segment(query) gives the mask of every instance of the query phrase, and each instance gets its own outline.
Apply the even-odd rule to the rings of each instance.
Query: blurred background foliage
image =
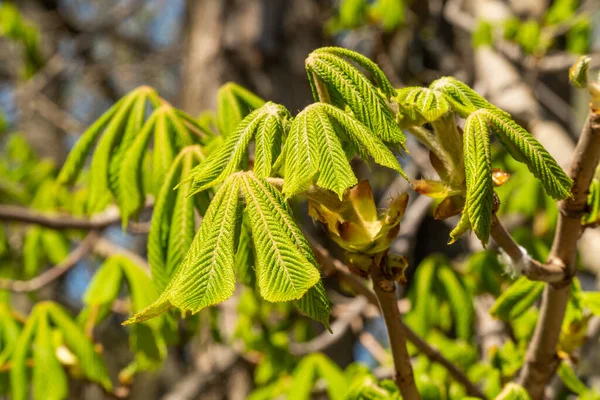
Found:
[[[332,44],[357,50],[376,61],[395,86],[427,85],[439,76],[452,75],[465,81],[528,128],[565,167],[586,111],[587,98],[569,87],[567,70],[580,54],[591,53],[594,75],[600,62],[600,3],[596,0],[156,0],[2,0],[0,10],[0,203],[84,216],[88,193],[82,185],[72,193],[54,183],[58,169],[79,134],[124,94],[141,85],[153,86],[168,101],[195,116],[204,127],[213,128],[206,110],[216,109],[218,88],[230,80],[295,112],[311,101],[303,60],[316,47]],[[82,260],[52,284],[32,293],[10,294],[0,286],[0,397],[16,386],[9,380],[9,369],[25,365],[31,345],[49,349],[52,354],[34,365],[32,377],[23,376],[23,386],[52,371],[54,393],[70,393],[71,398],[100,399],[109,391],[135,399],[272,399],[276,398],[387,399],[400,398],[391,379],[391,363],[384,327],[376,309],[333,278],[324,279],[333,306],[334,340],[290,305],[266,302],[242,286],[230,302],[179,322],[172,314],[129,329],[119,324],[156,297],[136,255],[144,256],[149,211],[143,211],[140,222],[123,231],[116,220],[103,234],[113,247]],[[543,284],[512,276],[492,243],[485,250],[472,236],[447,247],[446,239],[456,220],[436,221],[433,202],[410,191],[411,203],[393,249],[409,258],[408,286],[402,288],[400,304],[409,326],[458,366],[492,398],[517,375],[534,328]],[[590,228],[581,241],[578,273],[560,341],[561,368],[551,387],[552,398],[600,399],[600,294],[598,288],[600,232]],[[494,147],[494,164],[503,183],[498,189],[501,216],[520,244],[536,259],[546,258],[557,217],[557,207],[523,165],[514,161],[498,147]],[[86,232],[0,223],[0,277],[26,280],[65,262]],[[410,346],[418,386],[424,399],[464,399],[468,395],[446,370]],[[411,189],[388,171],[356,162],[357,177],[369,178],[382,207],[392,195]],[[410,156],[401,161],[411,178],[434,178],[424,148],[409,140]],[[600,208],[600,184],[595,179],[586,223],[596,225]],[[321,230],[307,219],[298,221],[317,238],[326,238]],[[341,258],[340,250],[332,245],[328,250]],[[307,210],[301,201],[292,204],[298,210]]]

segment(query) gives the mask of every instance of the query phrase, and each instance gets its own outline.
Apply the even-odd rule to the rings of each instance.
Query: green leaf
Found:
[[[582,292],[581,295],[583,306],[589,309],[591,313],[597,316],[600,316],[600,292]]]
[[[379,138],[372,133],[365,126],[334,106],[324,103],[316,103],[307,107],[294,119],[285,146],[284,183],[283,192],[288,197],[306,190],[316,177],[316,185],[333,191],[342,197],[344,190],[358,183],[348,161],[348,155],[344,152],[340,136],[353,142],[356,148],[362,148],[364,154],[370,154],[378,164],[391,168],[405,175],[397,160],[392,153]]]
[[[60,400],[68,397],[68,382],[66,374],[57,358],[55,349],[52,338],[52,334],[47,315],[39,318],[34,344],[33,361],[34,362],[32,383],[33,385],[33,398],[36,400],[50,400],[55,399]]]
[[[65,184],[72,184],[78,177],[94,144],[105,128],[118,111],[129,104],[132,100],[129,96],[125,96],[114,105],[107,111],[82,134],[78,141],[70,152],[57,178],[58,182]]]
[[[466,186],[466,193],[465,208],[468,214],[470,225],[485,247],[489,239],[493,201],[493,189],[491,155],[489,136],[486,121],[479,111],[470,115],[466,121],[464,131],[464,147]]]
[[[105,201],[109,192],[109,172],[110,160],[114,150],[117,148],[122,137],[130,114],[138,94],[137,92],[133,92],[126,96],[126,100],[122,106],[117,111],[112,119],[111,119],[99,140],[93,155],[90,168],[90,173],[89,204],[88,208],[90,213],[100,211],[105,204]]]
[[[571,189],[573,182],[565,173],[555,160],[533,136],[528,132],[502,113],[495,110],[487,110],[482,113],[502,143],[516,160],[526,164],[528,168],[533,174],[542,184],[547,194],[556,199],[563,199],[571,197]]]
[[[148,241],[148,257],[152,270],[152,274],[155,285],[160,291],[164,289],[184,257],[193,240],[195,230],[194,217],[194,198],[190,197],[191,187],[191,182],[185,181],[174,190],[172,189],[189,174],[193,166],[201,162],[204,156],[200,147],[196,145],[184,148],[175,159],[165,178],[156,200]]]
[[[144,123],[147,99],[147,94],[142,94],[136,98],[126,124],[124,132],[117,149],[112,156],[110,160],[109,171],[109,187],[118,204],[121,204],[120,174],[124,157],[128,149],[135,139],[142,127]]]
[[[495,400],[532,400],[525,388],[515,383],[508,383],[504,388],[501,393],[501,394],[496,397]]]
[[[436,272],[439,262],[439,257],[435,256],[430,256],[423,260],[419,265],[416,271],[414,291],[411,291],[411,299],[414,305],[414,311],[411,309],[411,314],[415,315],[413,327],[418,334],[426,334],[430,328],[432,316],[428,313],[429,303],[433,296],[432,289]]]
[[[142,173],[143,161],[151,136],[154,131],[159,116],[163,115],[166,111],[165,107],[160,107],[155,110],[145,123],[131,145],[125,153],[119,178],[120,182],[121,198],[120,209],[122,216],[122,223],[125,228],[129,217],[134,216],[142,209],[145,201],[145,195],[143,185]]]
[[[506,290],[498,298],[490,310],[490,314],[495,317],[504,320],[513,320],[519,317],[535,303],[541,295],[544,288],[544,283],[532,281],[525,277],[520,277]]]
[[[78,359],[82,375],[90,381],[98,383],[106,390],[111,390],[112,386],[106,367],[102,358],[95,350],[93,344],[77,324],[71,318],[62,307],[55,303],[47,303],[46,306],[51,319],[62,334],[68,347]]]
[[[400,107],[400,113],[409,117],[413,125],[420,125],[425,122],[432,122],[438,119],[448,112],[450,108],[448,103],[441,93],[427,88],[417,87],[407,87],[398,90],[395,98]]]
[[[51,264],[58,264],[68,257],[70,249],[70,243],[67,237],[61,232],[48,229],[42,230],[41,239],[41,245],[48,260]]]
[[[284,106],[269,102],[251,113],[241,121],[233,132],[226,139],[224,143],[207,157],[206,161],[197,166],[189,175],[193,180],[192,193],[197,193],[222,182],[239,168],[247,152],[251,139],[256,136],[255,156],[256,154],[255,174],[262,176],[270,175],[272,166],[279,152],[280,146],[287,124],[287,119],[292,117]]]
[[[569,390],[578,395],[582,395],[584,393],[588,391],[588,389],[586,386],[578,377],[572,366],[564,361],[560,363],[558,370],[558,374],[562,381]]]
[[[348,383],[343,373],[337,365],[332,362],[329,358],[320,353],[317,353],[305,356],[294,370],[291,385],[288,391],[288,400],[302,400],[310,398],[313,386],[318,378],[323,378],[327,385],[327,389],[328,398],[335,400],[344,400],[348,387]]]
[[[387,99],[389,99],[395,95],[396,91],[382,70],[372,61],[367,57],[357,52],[340,47],[322,47],[317,50],[320,52],[331,54],[355,63],[369,73],[376,87],[380,89]]]
[[[469,86],[453,77],[443,77],[432,82],[429,88],[434,91],[442,94],[448,102],[453,110],[457,112],[461,117],[466,118],[470,114],[480,109],[488,109],[495,110],[507,116],[508,115],[490,103],[472,89]]]
[[[235,130],[239,122],[254,110],[262,106],[266,101],[236,83],[229,82],[221,86],[217,94],[217,125],[222,136],[226,137]]]
[[[255,267],[255,260],[253,242],[250,224],[248,215],[244,212],[242,227],[241,225],[240,236],[238,246],[236,253],[236,259],[235,263],[236,267],[236,276],[238,281],[253,289],[255,288],[256,282],[256,277],[254,269]]]
[[[472,334],[473,314],[473,304],[470,296],[451,267],[445,264],[442,268],[438,268],[437,275],[445,290],[454,317],[454,321],[456,325],[456,332],[458,337],[467,341],[471,339]]]
[[[115,257],[112,257],[105,260],[98,270],[97,270],[87,288],[83,297],[83,303],[89,306],[94,305],[111,305],[117,298],[121,289],[123,275],[119,259]]]
[[[313,51],[306,60],[306,68],[309,75],[309,79],[313,87],[313,93],[317,93],[316,89],[318,85],[324,84],[332,97],[340,97],[352,111],[355,117],[369,128],[385,142],[398,143],[404,146],[405,138],[392,113],[385,102],[385,98],[380,94],[375,86],[362,74],[345,59],[349,58],[355,62],[364,58],[357,54],[349,57],[350,51],[345,51],[342,58],[342,51],[326,47]],[[385,84],[383,72],[378,72],[376,80],[382,85],[382,90],[390,97],[394,94],[391,85]],[[315,101],[327,101],[327,99],[320,99],[316,94]],[[360,65],[364,68],[369,65],[364,61]],[[371,63],[370,69],[378,70],[375,65]]]
[[[178,151],[176,143],[176,135],[167,121],[167,109],[158,115],[154,131],[154,139],[152,157],[152,192],[157,194],[159,191],[165,176],[171,165]]]
[[[144,321],[160,314],[172,306],[178,307],[184,312],[189,311],[195,313],[206,307],[228,299],[233,293],[235,289],[235,252],[236,234],[242,218],[239,199],[240,183],[239,175],[234,175],[227,180],[216,193],[205,215],[201,225],[182,264],[158,300],[126,322],[126,324]]]
[[[322,281],[320,281],[308,290],[308,291],[301,299],[296,302],[298,308],[306,315],[314,320],[323,324],[327,329],[331,331],[329,322],[331,306],[326,294]]]
[[[28,278],[35,276],[40,269],[42,260],[41,254],[39,250],[41,246],[41,240],[43,229],[38,226],[33,226],[28,229],[25,235],[23,243],[23,272],[25,277]]]
[[[247,204],[247,208],[253,232],[261,232],[254,235],[256,254],[256,272],[258,285],[262,297],[269,301],[274,302],[288,301],[300,299],[306,292],[320,280],[319,270],[309,261],[298,247],[296,240],[300,230],[296,227],[290,232],[290,226],[295,226],[291,220],[291,216],[286,212],[285,199],[276,190],[263,180],[251,174],[246,174],[241,176],[244,186],[244,192]]]
[[[46,318],[46,311],[38,305],[32,311],[27,320],[15,347],[11,360],[10,378],[11,384],[11,394],[13,400],[27,400],[29,387],[28,382],[28,372],[26,364],[27,358],[30,353],[31,344],[41,318]]]

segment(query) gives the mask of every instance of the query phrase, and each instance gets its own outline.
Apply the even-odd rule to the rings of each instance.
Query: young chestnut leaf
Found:
[[[407,122],[403,121],[412,125],[421,125],[427,122],[433,122],[449,112],[450,108],[448,102],[441,93],[427,88],[417,87],[408,87],[397,90],[395,98],[399,106],[399,117],[405,117],[409,120]]]
[[[261,98],[243,87],[233,82],[228,82],[221,86],[217,94],[217,125],[220,132],[223,137],[227,137],[234,131],[241,120],[245,118],[248,114],[264,105],[265,101]]]
[[[279,155],[282,140],[286,133],[288,122],[291,116],[286,108],[273,102],[269,102],[252,112],[241,121],[234,130],[217,149],[210,153],[205,161],[193,169],[188,180],[192,180],[191,194],[195,194],[224,181],[228,177],[239,169],[241,163],[248,150],[251,140],[255,137],[255,174],[266,177],[271,174],[273,165]]]
[[[332,104],[342,108],[345,104],[351,109],[356,119],[363,123],[382,140],[386,142],[397,143],[403,146],[406,139],[400,128],[395,122],[394,116],[385,102],[394,95],[394,90],[382,71],[371,61],[357,53],[332,47],[325,47],[313,51],[306,60],[306,68],[315,100],[328,103],[332,100]],[[372,74],[377,86],[382,90],[383,96],[374,84],[347,60],[355,62]]]
[[[191,244],[195,233],[194,211],[198,202],[203,209],[199,210],[202,215],[205,211],[204,207],[208,202],[208,193],[202,193],[195,198],[190,196],[191,192],[191,182],[184,180],[189,174],[193,167],[202,163],[205,157],[202,148],[197,145],[185,147],[175,159],[166,175],[162,186],[156,198],[155,206],[148,239],[148,258],[151,268],[153,281],[159,291],[162,292],[172,277],[176,269],[184,259],[185,255]],[[183,181],[181,185],[176,185]],[[176,190],[172,189],[177,186]]]
[[[284,149],[285,160],[283,173],[285,178],[283,192],[288,198],[303,191],[316,179],[316,185],[333,191],[342,199],[344,190],[356,184],[357,180],[349,164],[348,157],[342,146],[342,141],[346,140],[352,143],[362,157],[372,156],[376,163],[398,171],[408,180],[397,159],[384,143],[365,126],[340,109],[325,103],[316,103],[307,107],[297,115],[292,124]]]
[[[306,243],[293,219],[282,195],[265,180],[251,172],[239,172],[230,176],[219,189],[210,204],[200,227],[184,260],[158,300],[126,322],[126,324],[144,321],[160,314],[173,306],[183,311],[195,313],[208,306],[224,301],[232,295],[235,288],[235,259],[236,244],[242,222],[242,199],[245,199],[248,212],[256,256],[257,281],[261,295],[268,301],[288,301],[301,299],[319,282],[320,276],[317,266],[311,261],[315,259]],[[324,321],[324,311],[328,312],[329,306],[318,293],[309,294],[308,303],[302,310],[311,316]]]
[[[442,95],[447,101],[452,109],[462,117],[466,118],[472,113],[480,109],[488,109],[495,110],[508,117],[511,116],[490,103],[467,85],[455,78],[450,76],[446,76],[438,79],[431,83],[430,89]]]

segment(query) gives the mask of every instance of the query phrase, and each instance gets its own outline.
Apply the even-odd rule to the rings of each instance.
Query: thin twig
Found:
[[[0,205],[0,220],[5,221],[22,222],[59,230],[70,229],[82,229],[86,230],[101,229],[113,224],[120,222],[121,218],[117,206],[107,208],[104,212],[88,217],[80,217],[62,214],[53,214],[46,212],[41,212],[27,207],[8,205]],[[147,209],[153,205],[153,201],[148,201],[145,206]]]
[[[419,400],[420,396],[415,383],[414,376],[406,344],[405,328],[401,322],[401,315],[398,307],[395,289],[395,282],[386,278],[380,266],[373,264],[371,268],[371,276],[374,288],[386,326],[392,354],[395,369],[394,380],[400,391],[403,399],[410,400]]]
[[[96,242],[99,238],[98,232],[91,230],[84,240],[69,254],[65,260],[35,277],[29,280],[20,280],[0,279],[0,289],[6,289],[15,292],[30,292],[38,290],[59,278],[72,268],[90,252]]]
[[[559,203],[559,216],[553,244],[547,264],[562,267],[565,272],[565,279],[560,284],[547,285],[544,292],[540,313],[533,337],[529,345],[526,360],[519,379],[520,384],[525,387],[534,400],[541,399],[546,385],[554,373],[560,361],[557,355],[557,347],[567,303],[570,295],[570,282],[575,273],[575,261],[577,253],[577,243],[583,230],[581,223],[581,217],[585,211],[589,186],[600,157],[600,111],[591,109],[574,153],[574,158],[571,166],[570,175],[574,182],[572,190],[573,197]]]
[[[366,286],[363,279],[351,273],[349,267],[331,255],[327,249],[326,249],[308,234],[304,233],[309,241],[317,259],[324,271],[326,275],[333,276],[342,281],[357,294],[365,297],[371,305],[378,306],[378,301],[375,293]],[[442,355],[438,350],[432,347],[423,339],[402,321],[400,321],[408,340],[432,361],[438,363],[448,370],[454,379],[465,387],[468,394],[485,400],[488,397],[467,377],[463,371],[449,360]]]
[[[526,276],[531,280],[548,282],[549,283],[555,283],[562,282],[565,277],[565,271],[561,266],[554,264],[543,264],[527,255],[516,242],[494,214],[492,218],[491,231],[491,235],[496,243],[510,258],[514,267],[519,270],[518,272]]]

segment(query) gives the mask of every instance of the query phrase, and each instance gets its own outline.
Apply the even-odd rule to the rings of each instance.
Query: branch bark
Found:
[[[38,290],[59,278],[72,268],[89,253],[99,238],[99,234],[95,231],[91,231],[81,243],[69,254],[65,260],[37,276],[29,280],[20,280],[0,279],[0,289],[6,289],[15,292],[30,292]]]
[[[544,388],[554,373],[560,361],[557,355],[557,347],[566,308],[570,293],[570,282],[575,273],[575,261],[577,253],[577,243],[582,232],[581,218],[585,211],[589,186],[600,157],[600,111],[592,109],[589,114],[576,148],[570,171],[570,176],[574,182],[572,193],[573,197],[559,203],[559,217],[552,248],[546,264],[561,267],[565,272],[565,280],[546,287],[544,293],[539,317],[532,340],[529,345],[526,360],[518,382],[525,387],[534,400],[543,398]]]
[[[101,229],[113,224],[120,222],[121,218],[117,207],[111,207],[101,213],[88,217],[80,217],[55,213],[40,212],[27,207],[7,205],[0,205],[0,220],[33,224],[57,230],[73,229],[94,230]],[[149,200],[144,207],[148,208],[154,204]]]
[[[386,278],[380,266],[378,265],[372,265],[370,274],[372,279],[375,293],[386,325],[395,369],[394,380],[402,395],[403,399],[410,400],[418,400],[421,398],[417,389],[409,356],[406,344],[405,328],[401,322],[401,315],[398,306],[395,291],[395,282]]]
[[[349,267],[344,264],[339,260],[333,257],[325,248],[309,235],[304,233],[309,241],[319,263],[323,267],[324,275],[333,276],[342,281],[356,293],[366,298],[371,305],[379,306],[378,299],[375,293],[366,286],[363,279],[351,273]],[[485,400],[488,397],[472,382],[469,379],[462,370],[445,357],[436,349],[431,346],[401,320],[399,320],[407,339],[432,361],[441,365],[449,371],[453,378],[464,386],[468,394]]]
[[[492,216],[491,235],[496,243],[506,254],[511,259],[513,266],[517,271],[531,280],[538,281],[543,281],[549,283],[558,283],[564,281],[565,277],[565,271],[561,266],[554,264],[544,264],[530,257],[515,241],[510,234],[501,223],[496,215]]]

